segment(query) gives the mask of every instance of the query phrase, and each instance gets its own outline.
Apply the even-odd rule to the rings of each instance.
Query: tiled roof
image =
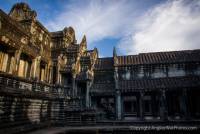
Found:
[[[133,80],[129,80],[119,81],[119,89],[123,92],[130,92],[136,90],[144,90],[155,89],[159,89],[168,88],[166,89],[175,88],[193,87],[200,86],[200,77],[198,76],[192,76],[190,77],[180,77],[162,78],[151,79]]]
[[[71,45],[70,45],[66,48],[67,52],[79,52],[79,45],[77,44],[73,44]]]
[[[92,79],[92,76],[91,75],[87,75],[87,72],[85,71],[83,72],[81,72],[77,75],[76,80],[82,81],[83,80]]]
[[[79,80],[86,80],[86,72],[81,72],[77,75],[76,79]]]
[[[120,56],[116,57],[118,58],[118,66],[129,65],[146,64],[163,63],[181,62],[187,62],[196,61],[200,61],[200,50],[186,50],[182,51],[176,51],[164,52],[146,53],[142,53],[138,55]]]
[[[107,95],[113,95],[115,90],[115,86],[114,83],[93,83],[92,87],[91,88],[91,92],[90,90],[91,94],[95,95],[93,94],[97,95],[98,93],[98,95],[102,94]]]
[[[80,60],[81,64],[87,64],[87,65],[91,63],[90,56],[84,56],[80,57]]]
[[[113,69],[113,58],[98,58],[95,64],[95,70],[108,70]]]

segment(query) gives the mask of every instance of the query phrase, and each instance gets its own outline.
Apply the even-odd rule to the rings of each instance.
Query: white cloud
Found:
[[[89,45],[94,42],[99,41],[105,38],[119,38],[125,34],[128,28],[132,25],[130,22],[133,22],[133,17],[135,13],[135,9],[133,4],[129,4],[133,2],[132,1],[122,0],[123,1],[112,0],[106,1],[108,0],[88,0],[84,1],[80,0],[75,0],[77,1],[70,1],[65,7],[65,8],[58,16],[47,23],[47,27],[52,31],[61,30],[66,26],[73,26],[76,32],[76,36],[79,42],[84,34],[86,34],[88,42]]]
[[[179,50],[188,49],[200,49],[200,1],[196,0],[189,1],[189,0],[175,0],[173,1],[168,1],[162,4],[160,4],[150,10],[136,22],[134,29],[137,31],[132,31],[132,34],[124,37],[122,39],[118,45],[118,48],[124,53],[132,54],[144,52],[163,51]]]

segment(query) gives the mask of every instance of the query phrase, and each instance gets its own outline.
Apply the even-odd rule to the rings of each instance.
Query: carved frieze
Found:
[[[6,43],[10,42],[9,41],[9,38],[5,37],[7,36],[2,36],[1,41],[2,41]]]
[[[28,41],[26,37],[22,37],[21,39],[21,43],[26,44],[28,44]]]

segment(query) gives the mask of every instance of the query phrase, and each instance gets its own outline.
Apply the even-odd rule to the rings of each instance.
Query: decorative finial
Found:
[[[113,50],[113,57],[116,57],[117,56],[116,47],[114,47]]]

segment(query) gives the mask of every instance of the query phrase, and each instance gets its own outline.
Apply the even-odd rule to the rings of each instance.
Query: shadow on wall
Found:
[[[10,133],[31,130],[38,127],[42,127],[43,125],[47,126],[50,124],[51,110],[51,102],[47,100],[41,100],[26,98],[21,98],[9,96],[0,96],[0,133]]]

